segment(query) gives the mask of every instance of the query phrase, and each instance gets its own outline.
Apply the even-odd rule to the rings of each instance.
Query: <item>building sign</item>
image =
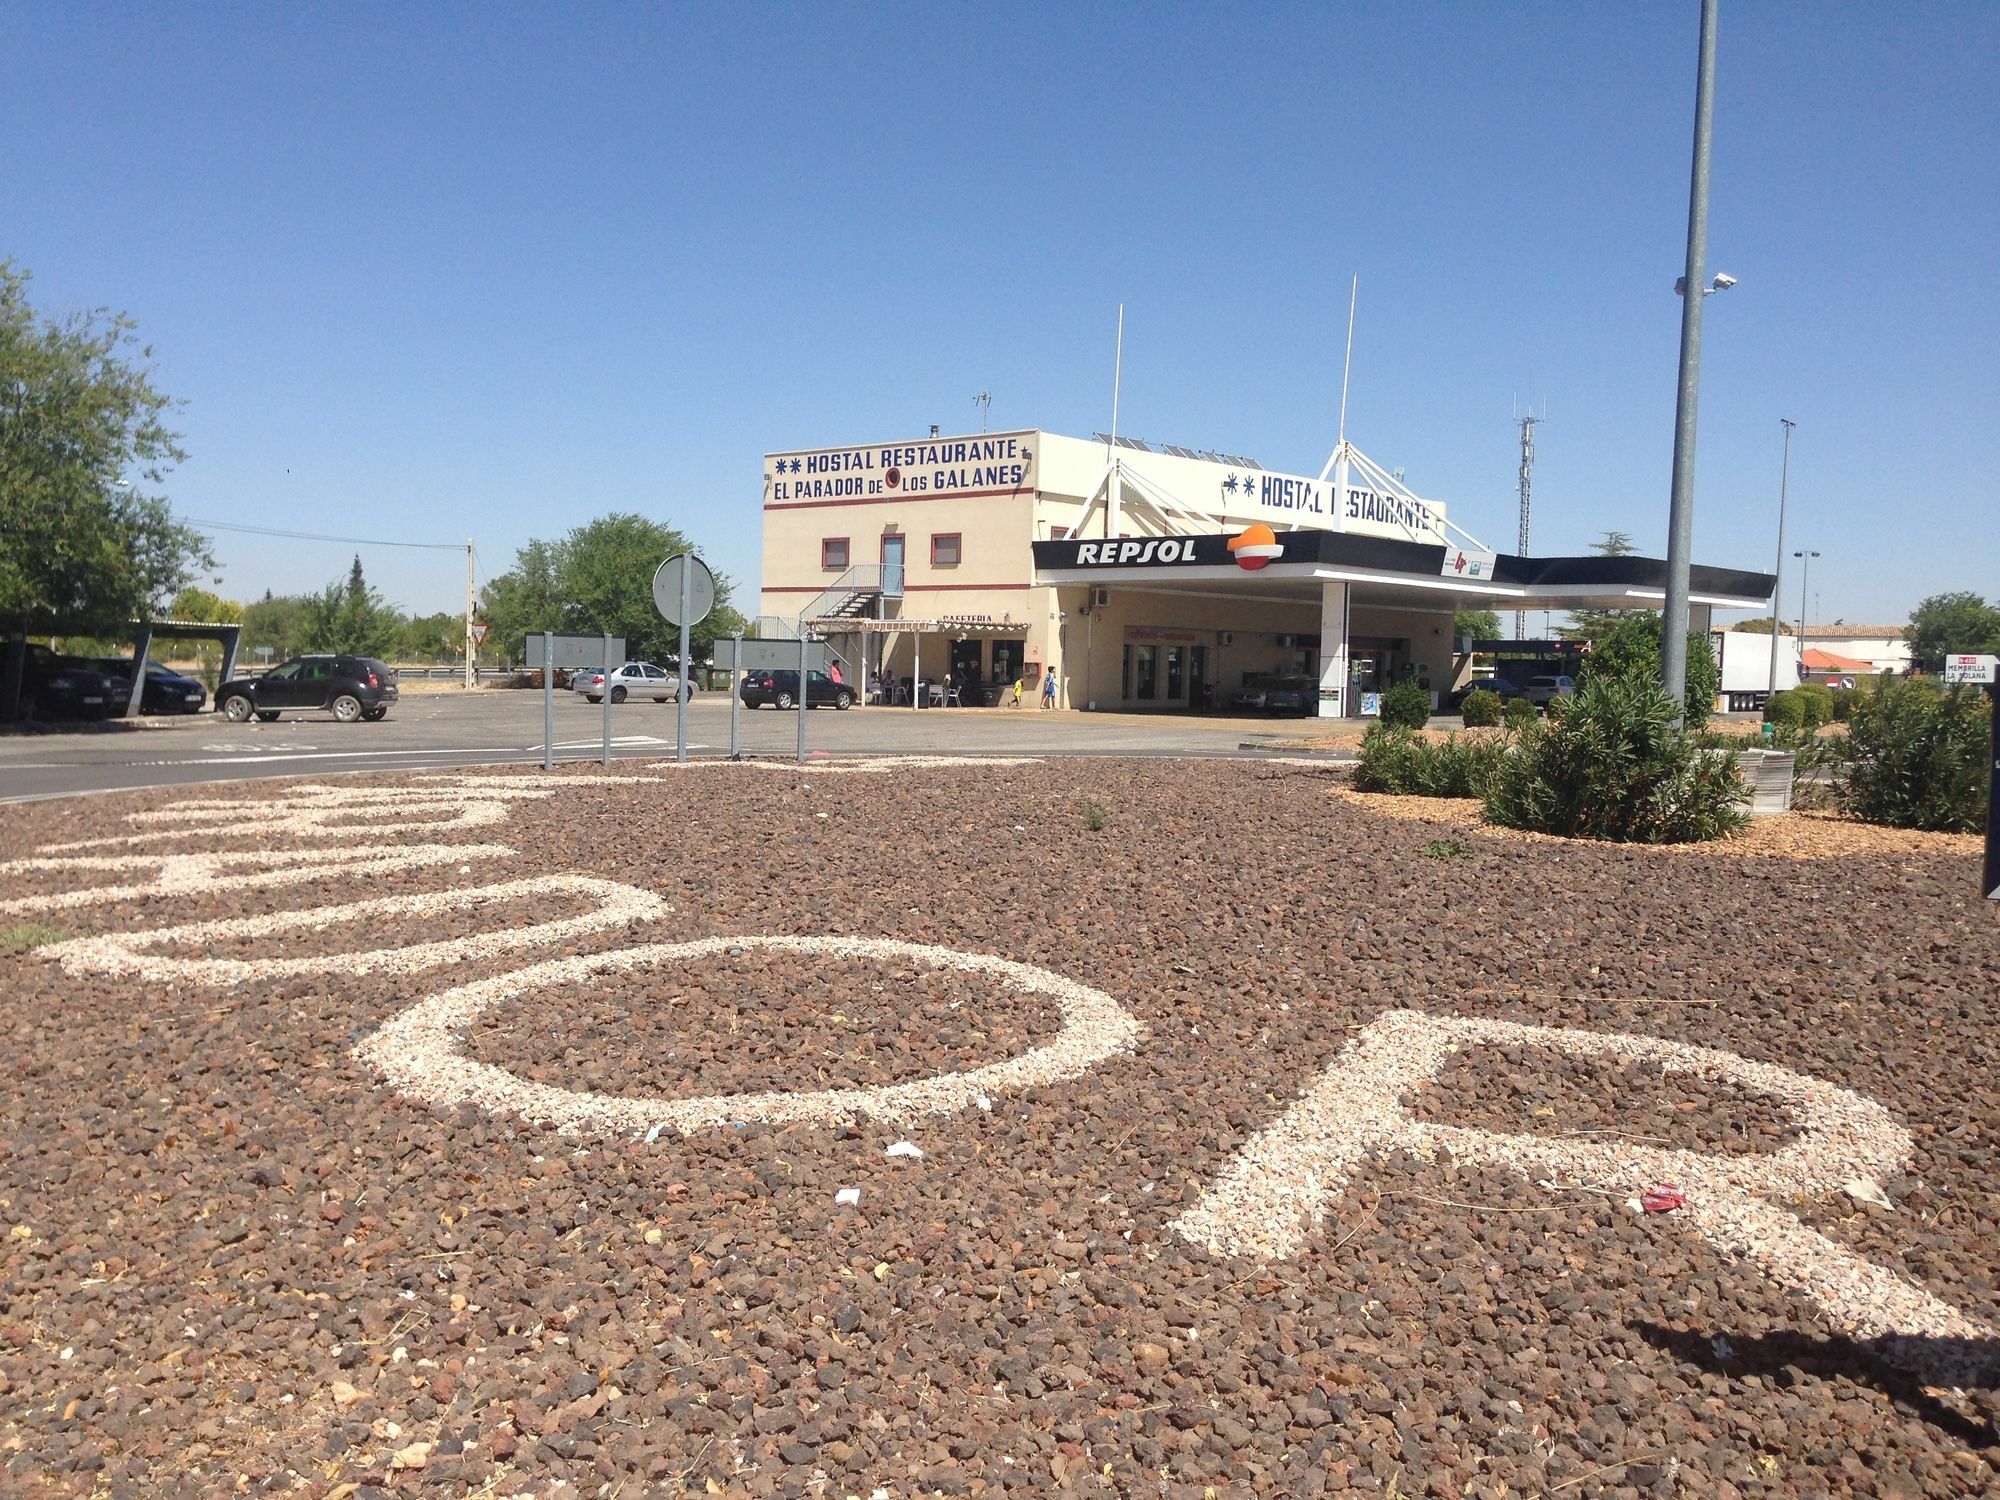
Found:
[[[902,443],[766,454],[764,464],[767,506],[806,505],[838,500],[876,500],[1033,492],[1035,483],[1032,431],[949,438],[932,438]]]
[[[1258,516],[1300,525],[1432,541],[1443,540],[1442,510],[1421,501],[1380,493],[1366,487],[1351,485],[1343,492],[1331,481],[1260,471],[1226,470],[1220,482],[1220,508],[1228,516]]]
[[[1470,580],[1491,579],[1496,554],[1489,550],[1455,547],[1447,544],[1440,576]]]

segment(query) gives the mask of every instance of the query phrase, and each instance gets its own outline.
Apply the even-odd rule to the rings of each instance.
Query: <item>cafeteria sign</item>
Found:
[[[1033,431],[952,438],[932,438],[904,443],[768,454],[765,459],[766,504],[773,507],[822,504],[840,500],[892,500],[899,497],[990,496],[1034,490]]]

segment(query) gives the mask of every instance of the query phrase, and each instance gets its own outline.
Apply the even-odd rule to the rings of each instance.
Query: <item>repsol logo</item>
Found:
[[[1075,565],[1135,565],[1194,562],[1196,551],[1196,538],[1149,538],[1079,543]]]

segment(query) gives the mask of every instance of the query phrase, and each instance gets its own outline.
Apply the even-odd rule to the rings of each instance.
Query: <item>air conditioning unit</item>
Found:
[[[1222,646],[1228,646],[1233,644],[1233,631],[1222,630],[1218,632],[1218,644]]]
[[[1109,607],[1111,590],[1106,587],[1097,587],[1093,589],[1092,598],[1093,607],[1098,608]]]

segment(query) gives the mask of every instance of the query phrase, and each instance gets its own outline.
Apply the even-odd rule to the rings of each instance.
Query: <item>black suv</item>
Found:
[[[380,660],[343,654],[297,656],[254,678],[238,678],[222,683],[216,691],[216,707],[229,720],[242,723],[253,714],[267,723],[286,711],[329,711],[337,721],[381,720],[399,695],[394,671]]]

